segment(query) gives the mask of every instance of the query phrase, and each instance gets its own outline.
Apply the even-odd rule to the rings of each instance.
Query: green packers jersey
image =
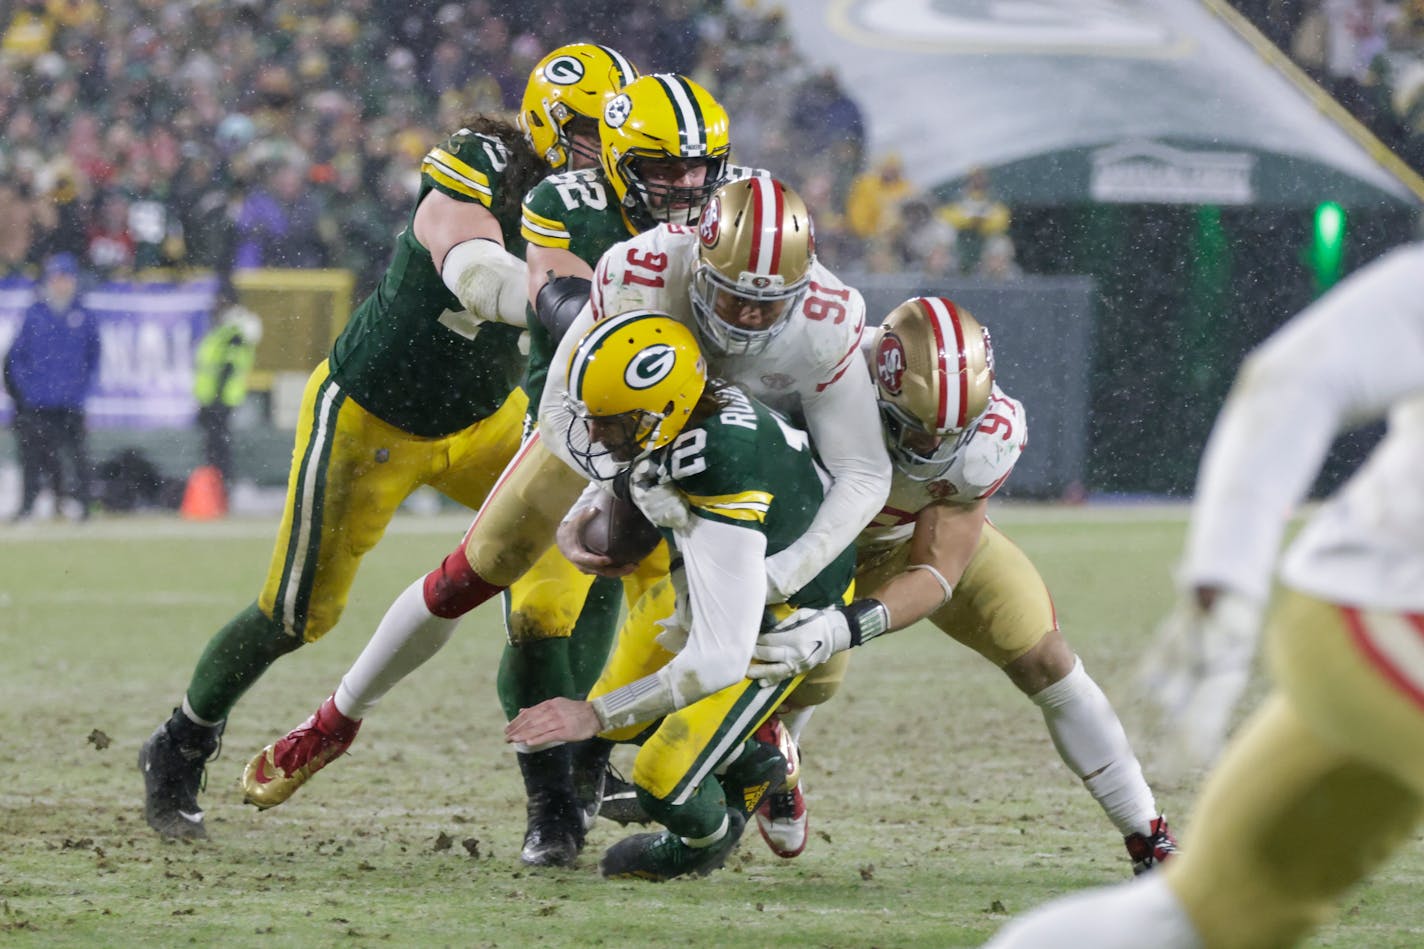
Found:
[[[524,199],[520,225],[521,236],[530,245],[569,250],[592,268],[609,247],[638,233],[621,208],[601,169],[584,169],[549,176],[528,192]],[[537,320],[531,320],[528,370],[523,385],[530,398],[531,412],[536,416],[543,387],[557,344]]]
[[[723,391],[724,406],[717,414],[684,432],[654,455],[661,475],[685,495],[694,516],[753,529],[766,535],[768,558],[794,543],[810,525],[825,495],[822,477],[810,448],[809,437],[766,406],[733,387]],[[796,607],[820,608],[837,604],[852,580],[855,564],[854,547],[842,551],[810,582],[787,600]],[[672,532],[665,532],[670,544],[674,543]]]
[[[416,436],[437,437],[456,432],[494,413],[517,384],[526,362],[519,349],[520,328],[494,323],[477,323],[447,288],[429,253],[413,236],[414,212],[398,238],[393,256],[376,290],[357,307],[348,325],[334,343],[330,358],[333,377],[359,405],[389,424]],[[424,156],[418,202],[434,189],[457,200],[495,206],[509,159],[505,146],[493,136],[461,130]],[[522,258],[525,246],[514,212],[497,212],[507,251]]]

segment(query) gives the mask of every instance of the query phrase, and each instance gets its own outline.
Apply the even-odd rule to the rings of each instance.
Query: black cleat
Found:
[[[145,780],[145,818],[150,827],[166,838],[203,838],[207,836],[203,811],[196,798],[205,784],[206,763],[218,755],[224,723],[214,726],[197,725],[176,709],[172,717],[156,729],[140,748],[137,764]]]
[[[585,833],[584,814],[574,794],[569,771],[569,746],[559,746],[537,752],[516,754],[524,780],[527,799],[527,817],[526,832],[520,857],[523,863],[532,866],[573,866],[583,845]]]
[[[787,759],[773,746],[753,738],[746,741],[740,754],[717,779],[722,787],[729,807],[740,808],[744,818],[755,812],[766,795],[780,790],[786,785],[788,773]]]
[[[595,738],[571,745],[571,776],[575,798],[580,809],[584,830],[591,829],[600,811],[610,767],[608,761],[613,745],[605,739]]]
[[[681,838],[669,831],[633,835],[617,842],[605,852],[600,862],[600,874],[606,878],[633,878],[662,882],[683,876],[705,876],[720,868],[738,844],[745,826],[745,816],[738,807],[727,807],[727,831],[721,839],[708,847],[696,848],[685,844]]]
[[[605,778],[600,815],[621,825],[637,824],[644,825],[652,823],[652,819],[638,799],[637,791],[635,785],[623,778],[617,770],[609,765]]]

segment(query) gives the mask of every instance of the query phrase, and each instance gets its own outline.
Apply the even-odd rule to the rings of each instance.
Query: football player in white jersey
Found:
[[[1003,930],[991,947],[1123,947],[1140,945],[1146,932],[1154,946],[1172,949],[1295,945],[1332,916],[1340,896],[1416,836],[1424,808],[1424,400],[1424,243],[1392,252],[1358,272],[1286,325],[1248,358],[1211,435],[1199,476],[1183,580],[1190,595],[1209,588],[1265,599],[1287,512],[1307,494],[1335,434],[1360,422],[1387,416],[1387,434],[1348,483],[1326,502],[1287,549],[1267,615],[1264,637],[1275,690],[1234,737],[1203,789],[1185,852],[1151,880],[1076,895],[1043,907]],[[1202,660],[1211,659],[1218,630],[1203,620],[1191,635]],[[1205,681],[1219,672],[1204,660],[1194,667]],[[1249,649],[1229,651],[1230,662],[1248,662]]]
[[[595,323],[612,314],[647,308],[665,313],[696,331],[715,375],[736,384],[767,405],[804,423],[833,483],[809,529],[793,545],[767,561],[770,602],[782,602],[844,549],[884,502],[890,483],[890,463],[880,439],[874,387],[858,366],[866,316],[863,298],[815,259],[812,220],[799,195],[774,178],[753,177],[722,186],[708,204],[697,227],[665,225],[614,246],[598,262],[588,306],[565,335],[553,365],[564,365],[578,339]],[[550,377],[540,405],[540,427],[547,432],[565,432],[574,419],[566,404],[567,381]],[[572,465],[565,441],[551,438],[548,446]],[[589,555],[582,564],[594,568],[607,566],[605,559]],[[677,516],[678,499],[672,497],[673,517]]]
[[[833,481],[805,536],[767,561],[768,595],[782,603],[842,551],[883,503],[890,484],[890,462],[880,438],[873,384],[857,367],[865,319],[864,300],[816,261],[810,216],[796,192],[768,176],[755,176],[724,184],[712,196],[699,228],[668,224],[612,247],[599,262],[590,302],[566,332],[550,366],[566,368],[579,337],[602,316],[634,309],[660,309],[694,330],[715,374],[743,385],[769,405],[803,417],[819,457]],[[562,402],[567,384],[558,368],[550,373],[541,407],[539,430],[560,436],[527,440],[491,495],[520,501],[493,512],[487,503],[454,554],[395,601],[360,661],[366,664],[357,688],[349,673],[341,686],[356,708],[369,709],[398,681],[436,653],[452,633],[459,617],[515,580],[551,545],[559,519],[579,493],[564,498],[560,481],[550,489],[541,468],[525,478],[520,460],[531,452],[552,449],[573,465],[562,442],[570,417]],[[284,772],[274,804],[284,800],[347,747],[327,744],[300,767]],[[671,492],[652,490],[640,498],[643,507],[662,511],[669,524],[687,515],[685,502]],[[605,558],[586,553],[581,568],[619,573]],[[491,520],[508,516],[508,530],[490,530]],[[249,772],[273,751],[270,745],[249,763]]]
[[[834,653],[926,619],[997,666],[1040,708],[1056,749],[1123,835],[1137,874],[1172,856],[1176,847],[1112,706],[1061,635],[1050,595],[1032,562],[986,518],[987,499],[1007,480],[1027,441],[1023,406],[996,386],[989,332],[970,314],[946,298],[928,297],[906,300],[886,317],[870,350],[884,433],[895,470],[888,502],[857,539],[857,588],[863,596],[844,608],[800,612],[761,638],[751,675],[768,681],[805,671],[811,674],[786,703],[789,707],[825,701],[839,677],[824,674]],[[790,857],[805,846],[807,826],[803,801],[774,799],[758,822],[773,849]]]

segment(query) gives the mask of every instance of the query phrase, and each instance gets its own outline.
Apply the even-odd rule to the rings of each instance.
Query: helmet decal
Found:
[[[903,377],[906,367],[906,358],[902,342],[893,332],[885,332],[878,346],[875,361],[875,368],[878,380],[882,388],[895,396],[901,394]]]
[[[720,227],[719,223],[721,202],[719,196],[714,195],[702,212],[699,225],[699,237],[702,244],[709,247],[716,244],[720,235]]]
[[[544,75],[549,81],[559,85],[573,85],[583,78],[585,71],[583,63],[576,57],[564,55],[555,58],[546,64],[544,70]]]
[[[630,388],[637,390],[650,388],[666,378],[673,368],[676,360],[675,350],[669,345],[662,342],[646,347],[630,360],[625,370],[624,379]]]
[[[617,96],[608,102],[604,112],[604,121],[611,128],[620,128],[626,123],[631,112],[632,101],[626,93]]]

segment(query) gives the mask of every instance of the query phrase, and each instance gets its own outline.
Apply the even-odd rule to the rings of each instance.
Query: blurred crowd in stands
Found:
[[[785,175],[815,210],[824,257],[844,269],[974,271],[982,258],[1006,274],[1013,272],[1007,210],[982,190],[947,209],[908,186],[893,155],[867,170],[862,113],[831,71],[818,71],[801,61],[774,6],[733,0],[632,0],[529,4],[507,0],[390,3],[376,0],[16,0],[0,4],[0,276],[32,272],[49,253],[71,252],[95,279],[165,278],[190,270],[270,266],[348,268],[356,274],[358,295],[370,290],[384,268],[394,234],[407,224],[423,152],[473,113],[515,111],[530,68],[548,49],[588,38],[617,47],[644,71],[683,71],[712,90],[732,115],[735,158]]]
[[[1424,0],[1232,0],[1234,5],[1274,44],[1416,171],[1424,172]]]
[[[910,185],[895,155],[867,156],[862,111],[831,70],[815,70],[797,54],[775,4],[743,0],[590,0],[586,2],[310,0],[0,0],[0,276],[30,271],[51,252],[71,252],[98,278],[169,277],[176,271],[270,266],[347,268],[356,274],[358,295],[370,291],[386,263],[391,238],[407,221],[424,151],[476,111],[513,113],[531,66],[551,47],[585,38],[615,46],[644,71],[682,71],[708,87],[731,113],[735,159],[773,169],[799,189],[815,213],[823,257],[836,269],[881,272],[908,270],[1002,278],[1017,274],[1008,208],[994,197],[987,174],[976,171],[949,204]],[[1415,168],[1424,168],[1424,0],[1237,0],[1240,10]]]

